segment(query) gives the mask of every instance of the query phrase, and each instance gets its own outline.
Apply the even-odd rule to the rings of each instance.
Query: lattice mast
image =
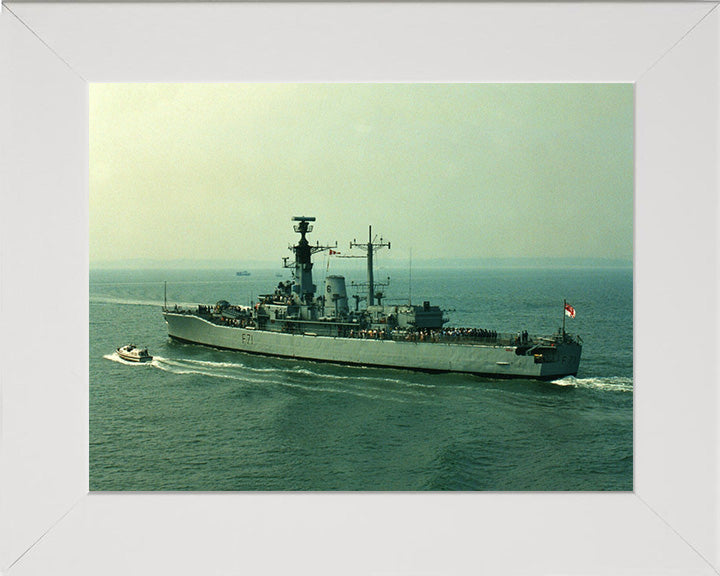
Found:
[[[350,249],[357,247],[366,250],[367,254],[367,279],[368,289],[367,302],[368,306],[374,305],[374,285],[373,262],[373,254],[375,250],[384,247],[391,248],[391,242],[384,242],[382,237],[377,241],[374,242],[372,236],[372,226],[369,226],[369,234],[367,243],[359,243],[354,239],[350,244]]]

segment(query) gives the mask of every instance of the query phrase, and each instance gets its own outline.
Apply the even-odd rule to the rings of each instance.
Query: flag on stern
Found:
[[[571,317],[571,318],[575,318],[575,314],[576,314],[575,310],[570,304],[566,303],[565,304],[565,315]]]

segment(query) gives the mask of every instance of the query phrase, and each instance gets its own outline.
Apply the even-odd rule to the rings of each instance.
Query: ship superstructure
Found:
[[[473,328],[449,328],[442,310],[426,301],[421,305],[389,305],[382,302],[384,294],[376,288],[384,286],[374,281],[373,256],[379,248],[390,248],[390,242],[373,240],[371,227],[367,243],[350,242],[350,247],[365,250],[367,263],[367,282],[354,285],[365,290],[365,296],[354,294],[354,305],[350,305],[344,275],[327,275],[320,292],[314,284],[312,254],[334,249],[338,246],[310,244],[306,236],[312,232],[314,217],[298,216],[293,218],[294,229],[300,236],[298,243],[289,247],[294,254],[294,262],[284,259],[284,267],[292,269],[292,280],[280,281],[272,292],[261,295],[252,306],[238,306],[222,300],[213,305],[201,305],[191,309],[162,309],[172,339],[214,347],[268,355],[347,364],[433,371],[463,372],[502,377],[522,377],[550,379],[577,374],[582,348],[579,338],[567,334],[563,328],[551,336],[531,336],[525,331],[512,334],[502,334],[492,330]]]

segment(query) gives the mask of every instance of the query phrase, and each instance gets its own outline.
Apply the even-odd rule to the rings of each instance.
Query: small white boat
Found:
[[[153,357],[148,352],[147,348],[139,348],[132,344],[131,344],[118,348],[117,351],[118,355],[124,360],[132,362],[146,362],[151,361]]]

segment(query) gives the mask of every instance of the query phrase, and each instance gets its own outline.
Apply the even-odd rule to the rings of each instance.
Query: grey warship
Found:
[[[345,278],[339,275],[328,275],[319,295],[312,274],[312,255],[338,246],[311,245],[305,236],[313,230],[314,217],[298,216],[292,219],[300,240],[290,248],[294,255],[294,263],[283,258],[284,266],[292,270],[292,280],[280,282],[272,293],[261,295],[253,306],[238,306],[222,300],[213,305],[201,305],[188,309],[162,307],[170,338],[184,342],[263,355],[345,364],[438,372],[460,372],[500,378],[523,378],[551,380],[577,374],[582,350],[581,339],[565,332],[564,326],[556,333],[544,336],[530,335],[525,330],[509,335],[483,329],[459,329],[444,327],[448,320],[441,309],[427,301],[420,305],[387,305],[373,278],[373,252],[382,247],[390,247],[390,242],[373,242],[371,228],[367,243],[350,242],[350,246],[366,250],[367,280],[362,287],[367,289],[365,296],[353,295],[355,305],[350,307]]]

